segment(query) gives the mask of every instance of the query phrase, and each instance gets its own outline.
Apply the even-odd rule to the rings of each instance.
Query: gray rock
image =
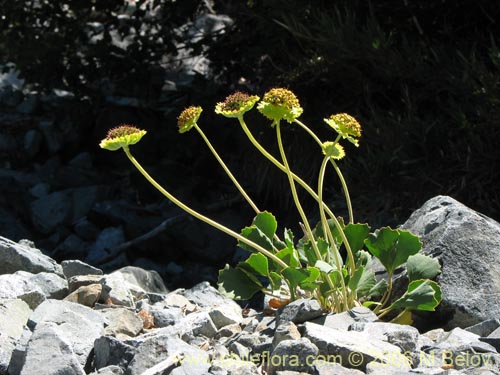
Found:
[[[161,335],[147,339],[138,345],[135,353],[127,369],[127,374],[132,375],[139,375],[151,367],[159,363],[163,360],[171,356],[178,354],[183,353],[185,357],[181,365],[173,370],[170,374],[175,375],[185,374],[188,375],[206,374],[210,366],[208,354],[204,351],[191,346],[180,339],[175,337]]]
[[[274,333],[273,342],[272,341],[273,348],[282,341],[287,340],[297,340],[301,338],[301,336],[298,330],[296,325],[292,322],[283,322],[277,327]]]
[[[109,366],[102,368],[95,372],[93,372],[89,375],[122,375],[124,374],[124,370],[121,367],[117,366]]]
[[[43,368],[43,374],[52,375],[86,375],[83,366],[85,365],[74,351],[73,346],[66,334],[58,326],[51,324],[43,324],[34,331],[28,343],[26,353],[25,360],[21,370],[20,375],[38,375]]]
[[[111,366],[116,366],[120,368],[126,369],[129,363],[132,359],[136,351],[135,347],[111,336],[103,336],[96,339],[94,343],[94,354],[95,352],[94,363],[95,367],[97,370]]]
[[[39,287],[44,295],[46,299],[61,299],[65,297],[68,293],[68,285],[67,281],[63,278],[53,273],[42,272],[35,274],[23,271],[19,271],[14,274],[26,278],[31,283]]]
[[[72,292],[76,290],[80,287],[83,286],[87,286],[92,284],[101,283],[103,276],[99,275],[78,275],[80,276],[75,276],[71,277],[68,281],[69,292]]]
[[[79,219],[86,216],[95,203],[104,193],[106,189],[100,186],[89,186],[78,188],[68,189],[61,191],[57,191],[37,199],[31,205],[32,217],[32,221],[34,225],[41,233],[48,234],[53,232],[62,225],[68,225],[75,222]]]
[[[103,271],[79,260],[65,260],[61,262],[62,269],[65,276],[68,281],[72,276],[87,275],[103,275]]]
[[[485,321],[469,327],[468,326],[465,330],[469,332],[473,333],[482,337],[487,337],[494,333],[492,332],[498,331],[498,334],[500,334],[500,319],[490,319]]]
[[[12,274],[10,275],[0,275],[0,299],[19,299],[25,302],[31,309],[35,309],[39,305],[46,299],[45,294],[40,287],[25,276],[17,274]]]
[[[0,299],[0,374],[7,373],[7,369],[17,342],[23,334],[23,328],[25,325],[31,312],[32,312],[28,305],[24,301],[17,299]]]
[[[82,258],[86,256],[87,249],[89,245],[79,237],[71,232],[63,241],[58,244],[54,250],[51,255],[58,258]]]
[[[28,326],[32,329],[35,335],[39,327],[52,326],[57,326],[57,336],[65,337],[73,352],[82,366],[86,363],[94,345],[94,340],[102,336],[104,332],[104,324],[107,323],[103,315],[87,307],[69,302],[53,300],[46,300],[32,313],[28,321]]]
[[[50,193],[50,185],[46,183],[38,183],[32,187],[29,191],[32,196],[36,198],[40,198],[46,196]]]
[[[351,326],[351,330],[365,333],[365,334],[371,338],[376,338],[379,340],[387,341],[401,348],[403,352],[414,352],[420,349],[418,346],[418,342],[420,334],[418,330],[411,326],[382,322],[375,323],[356,323]]]
[[[350,310],[341,313],[333,314],[328,314],[320,317],[310,321],[327,327],[340,330],[349,330],[351,325],[357,322],[374,322],[378,320],[378,318],[374,312],[368,308],[364,307],[356,307]]]
[[[249,348],[252,354],[261,355],[267,352],[270,352],[272,348],[272,342],[273,338],[269,336],[264,335],[257,333],[253,333],[251,334],[244,332],[237,338],[237,342]]]
[[[330,362],[319,359],[315,362],[316,374],[319,375],[362,375],[365,373],[356,369],[349,369],[342,366],[334,362]]]
[[[41,145],[42,137],[39,131],[35,129],[31,129],[25,133],[23,143],[23,147],[28,156],[32,157],[36,155],[39,151]]]
[[[314,299],[298,299],[291,302],[278,311],[277,318],[278,325],[286,321],[291,321],[296,324],[298,324],[317,318],[323,314],[321,307],[318,301]]]
[[[10,361],[8,368],[9,372],[9,375],[19,375],[25,360],[26,354],[26,349],[29,341],[32,335],[32,331],[26,326],[23,327],[23,332],[21,336],[17,341],[14,349],[11,356]]]
[[[221,305],[234,305],[236,310],[239,306],[236,302],[230,300],[223,296],[213,287],[207,282],[201,282],[193,287],[184,291],[183,293],[179,293],[186,297],[190,301],[195,304],[204,309],[210,310],[211,309]]]
[[[96,225],[91,222],[85,217],[83,217],[76,222],[73,227],[74,232],[82,239],[88,241],[95,241],[99,233],[99,230]]]
[[[229,358],[219,360],[215,360],[211,362],[211,366],[208,373],[215,375],[261,375],[261,371],[257,368],[256,364],[250,361],[246,361],[235,359]]]
[[[24,114],[32,114],[36,111],[39,104],[39,100],[38,93],[36,92],[30,92],[24,96],[24,100],[16,107],[17,112]]]
[[[492,265],[500,263],[500,227],[499,223],[476,212],[447,196],[438,196],[426,202],[421,208],[414,212],[402,227],[420,236],[423,243],[423,253],[431,255],[439,259],[442,265],[442,272],[437,279],[443,291],[443,300],[439,309],[444,318],[449,318],[448,327],[467,327],[500,316],[500,299],[494,297],[500,293],[500,275]]]
[[[54,273],[60,276],[63,276],[62,269],[54,260],[43,254],[39,249],[22,244],[16,243],[10,240],[0,236],[0,274],[10,274],[20,270],[34,273],[45,272]]]
[[[154,319],[154,325],[159,328],[168,326],[176,324],[182,319],[183,315],[181,308],[175,307],[165,309],[151,309],[150,312]]]
[[[41,120],[38,125],[40,130],[44,137],[45,142],[50,153],[54,154],[58,152],[62,148],[64,140],[63,136],[53,120]]]
[[[303,336],[309,339],[319,348],[319,354],[325,356],[328,361],[337,363],[344,367],[364,370],[369,362],[376,361],[383,363],[389,363],[393,366],[397,364],[408,369],[410,368],[408,359],[401,354],[401,350],[396,346],[375,338],[372,338],[362,332],[348,331],[346,332],[333,329],[309,322],[305,322]]]
[[[241,323],[243,319],[242,315],[242,311],[240,307],[237,307],[233,304],[227,304],[223,305],[220,305],[210,310],[209,313],[210,317],[214,324],[217,329],[219,329],[230,324]]]
[[[112,273],[112,274],[103,276],[100,282],[103,287],[102,296],[101,300],[105,301],[109,300],[112,304],[131,307],[135,306],[135,300],[133,295],[132,290],[137,291],[138,287],[135,287],[127,282],[123,274],[121,273]],[[145,292],[143,292],[143,296],[145,296]]]
[[[429,349],[429,352],[436,351],[459,352],[468,350],[476,352],[487,352],[496,353],[496,349],[490,345],[479,340],[479,336],[473,333],[464,330],[460,328],[455,328],[451,331],[446,333],[442,339],[435,345]]]
[[[251,350],[251,349],[246,346],[245,346],[238,342],[231,342],[228,347],[229,351],[233,354],[237,356],[240,360],[248,360],[250,356]]]
[[[99,310],[106,318],[110,322],[107,326],[104,331],[105,335],[120,337],[123,335],[133,337],[137,336],[141,332],[143,328],[143,322],[141,318],[134,312],[128,309],[124,308],[113,308],[109,309]]]
[[[128,266],[120,269],[113,273],[121,273],[126,281],[130,284],[139,287],[141,291],[149,293],[156,293],[160,294],[169,292],[165,285],[160,275],[156,271],[150,270],[144,270],[144,269],[132,266]]]
[[[273,350],[269,359],[265,365],[269,375],[274,375],[276,371],[289,370],[301,372],[314,372],[315,361],[317,358],[319,351],[317,347],[307,338],[302,338],[298,340],[283,340]]]
[[[125,236],[122,226],[116,227],[109,227],[104,229],[97,237],[95,242],[91,246],[88,254],[84,262],[91,264],[100,264],[106,259],[113,253],[113,249],[119,245],[123,244],[125,241]]]

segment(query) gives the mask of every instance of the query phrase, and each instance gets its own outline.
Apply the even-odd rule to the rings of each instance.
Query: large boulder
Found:
[[[423,253],[439,259],[442,265],[442,272],[437,279],[443,291],[443,300],[439,309],[441,319],[448,322],[448,328],[459,327],[464,328],[486,320],[500,316],[500,267],[500,224],[493,220],[469,208],[448,196],[437,196],[426,202],[421,208],[414,212],[402,227],[420,236],[423,243]]]

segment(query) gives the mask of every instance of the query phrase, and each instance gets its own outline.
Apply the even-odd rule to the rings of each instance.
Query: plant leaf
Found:
[[[263,276],[269,276],[269,266],[267,257],[260,253],[253,253],[244,261],[239,263],[237,267],[245,269],[247,271]]]
[[[295,268],[300,267],[300,263],[297,251],[295,249],[285,248],[275,253],[276,256],[281,259],[290,267]]]
[[[367,295],[367,296],[374,297],[382,296],[386,291],[388,289],[388,285],[386,280],[384,279],[382,279],[376,283],[370,290]]]
[[[364,240],[368,237],[370,230],[370,226],[367,224],[356,223],[358,224],[349,224],[344,228],[344,232],[351,248],[352,252],[355,253],[362,249],[364,246]]]
[[[314,282],[319,278],[320,272],[317,268],[311,267],[305,269],[303,268],[287,268],[282,271],[283,276],[288,282],[291,287],[295,289],[298,286],[305,290],[314,290],[318,284]]]
[[[349,288],[352,290],[356,290],[358,298],[369,296],[371,291],[376,284],[375,272],[362,266],[357,268],[354,274],[349,281]]]
[[[271,289],[274,290],[278,290],[281,288],[282,284],[283,276],[273,271],[269,273],[269,280],[271,285]]]
[[[409,280],[412,281],[420,279],[433,279],[441,272],[441,268],[440,264],[438,260],[429,256],[421,254],[416,254],[409,257],[406,264],[408,275]]]
[[[244,237],[252,241],[269,251],[273,251],[272,240],[263,233],[260,229],[255,226],[249,226],[251,227],[246,227],[242,229],[241,234]],[[246,250],[252,252],[257,251],[252,247],[240,241],[239,240],[238,246]]]
[[[277,222],[275,217],[269,212],[263,211],[256,215],[254,219],[252,224],[263,232],[265,236],[272,240],[276,232],[277,228]]]
[[[422,245],[418,237],[408,231],[396,229],[395,230],[388,227],[384,227],[375,231],[374,233],[371,233],[365,241],[365,244],[368,249],[374,256],[378,258],[390,276],[393,274],[395,269],[406,262],[409,256],[416,254],[420,250]]]
[[[442,293],[440,287],[436,282],[427,279],[425,280],[417,280],[410,282],[407,290],[403,296],[391,304],[388,309],[394,309],[403,308],[413,310],[435,311],[435,309],[442,299]]]
[[[227,265],[223,269],[219,271],[218,284],[219,291],[226,297],[238,300],[245,300],[249,299],[257,292],[263,288],[262,284],[254,277],[253,277],[243,270],[239,268],[233,268],[226,264]]]

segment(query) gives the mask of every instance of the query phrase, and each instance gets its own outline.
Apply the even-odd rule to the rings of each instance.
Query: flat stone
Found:
[[[319,359],[315,361],[316,375],[364,375],[365,373],[359,370],[355,369],[350,369],[342,366],[334,362],[329,362]],[[398,374],[402,375],[402,373]]]
[[[381,363],[399,364],[409,369],[409,363],[407,358],[401,354],[401,349],[396,346],[381,340],[372,338],[362,332],[348,331],[346,332],[333,329],[309,322],[305,322],[303,336],[307,338],[319,348],[319,355],[330,356],[333,361],[345,367],[359,369],[363,371],[368,363],[376,360]]]
[[[341,313],[333,314],[328,314],[312,320],[310,321],[327,327],[340,330],[349,330],[351,325],[357,322],[373,322],[378,321],[378,318],[374,312],[368,308],[364,307],[356,307],[350,310]]]
[[[127,282],[138,287],[143,291],[150,293],[164,294],[169,292],[165,285],[161,277],[157,271],[151,270],[145,270],[141,268],[132,266],[128,266],[120,269],[113,273],[121,273]]]
[[[197,305],[203,309],[209,310],[214,308],[220,305],[226,305],[230,304],[234,305],[236,309],[240,306],[237,303],[223,296],[213,287],[207,282],[201,282],[193,287],[184,291],[183,293],[179,292],[191,302]]]
[[[210,374],[217,375],[260,375],[262,374],[258,368],[257,368],[256,364],[250,361],[246,361],[227,358],[228,359],[217,360],[211,361],[211,366],[209,370]]]
[[[371,338],[377,338],[378,340],[387,341],[401,348],[403,352],[414,352],[420,349],[418,346],[418,342],[420,334],[418,330],[411,326],[384,322],[366,323],[362,323],[358,322],[351,325],[351,330],[365,333],[365,334]]]
[[[472,333],[476,334],[482,337],[487,337],[492,334],[495,330],[497,330],[499,335],[500,335],[500,319],[490,319],[485,321],[469,327],[468,326],[465,330]]]
[[[62,269],[54,260],[44,254],[39,250],[30,246],[25,242],[21,244],[0,236],[0,274],[11,274],[17,271],[25,271],[33,273],[45,272],[54,273],[60,276],[63,276]]]
[[[243,319],[242,314],[242,310],[239,306],[237,307],[232,304],[226,304],[215,307],[209,311],[209,315],[215,326],[218,329],[231,324],[240,323]]]
[[[102,295],[102,299],[108,303],[125,306],[131,307],[135,306],[135,301],[133,293],[132,295],[132,290],[137,291],[138,288],[128,283],[122,273],[114,273],[107,275],[103,276],[100,281],[103,287]],[[143,292],[143,296],[145,297],[145,292]]]
[[[103,275],[103,271],[79,260],[65,260],[61,262],[61,266],[66,279],[70,280],[69,279],[74,276],[87,275]]]
[[[322,309],[318,301],[314,299],[298,299],[291,302],[278,311],[277,318],[278,325],[282,323],[280,322],[291,321],[296,324],[298,324],[317,318],[323,314]]]
[[[283,322],[277,327],[274,333],[274,336],[272,344],[275,348],[281,341],[288,340],[299,340],[301,337],[300,333],[298,330],[296,325],[292,322]]]

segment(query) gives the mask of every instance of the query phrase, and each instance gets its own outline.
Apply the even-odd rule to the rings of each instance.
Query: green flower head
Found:
[[[190,106],[182,111],[178,118],[178,127],[180,133],[184,133],[190,130],[197,122],[202,112],[202,108],[198,106]]]
[[[345,152],[342,146],[336,142],[325,142],[322,144],[323,154],[327,156],[328,156],[333,159],[339,160],[343,158],[345,156]]]
[[[361,126],[357,120],[353,117],[348,114],[344,113],[332,115],[327,119],[323,120],[338,133],[338,134],[352,143],[357,147],[359,145],[357,140],[361,135]]]
[[[105,139],[100,142],[100,147],[107,150],[114,151],[119,149],[124,148],[137,143],[146,134],[146,130],[141,130],[134,126],[124,124],[109,130]]]
[[[260,99],[258,96],[251,96],[242,92],[238,91],[226,97],[225,102],[220,102],[216,104],[215,111],[216,114],[220,114],[226,117],[231,118],[236,118],[242,115],[252,109],[257,101]]]
[[[283,119],[291,123],[302,114],[303,110],[297,98],[293,92],[287,89],[281,88],[274,88],[265,93],[262,101],[258,104],[257,108],[264,116],[273,121],[277,122]]]

